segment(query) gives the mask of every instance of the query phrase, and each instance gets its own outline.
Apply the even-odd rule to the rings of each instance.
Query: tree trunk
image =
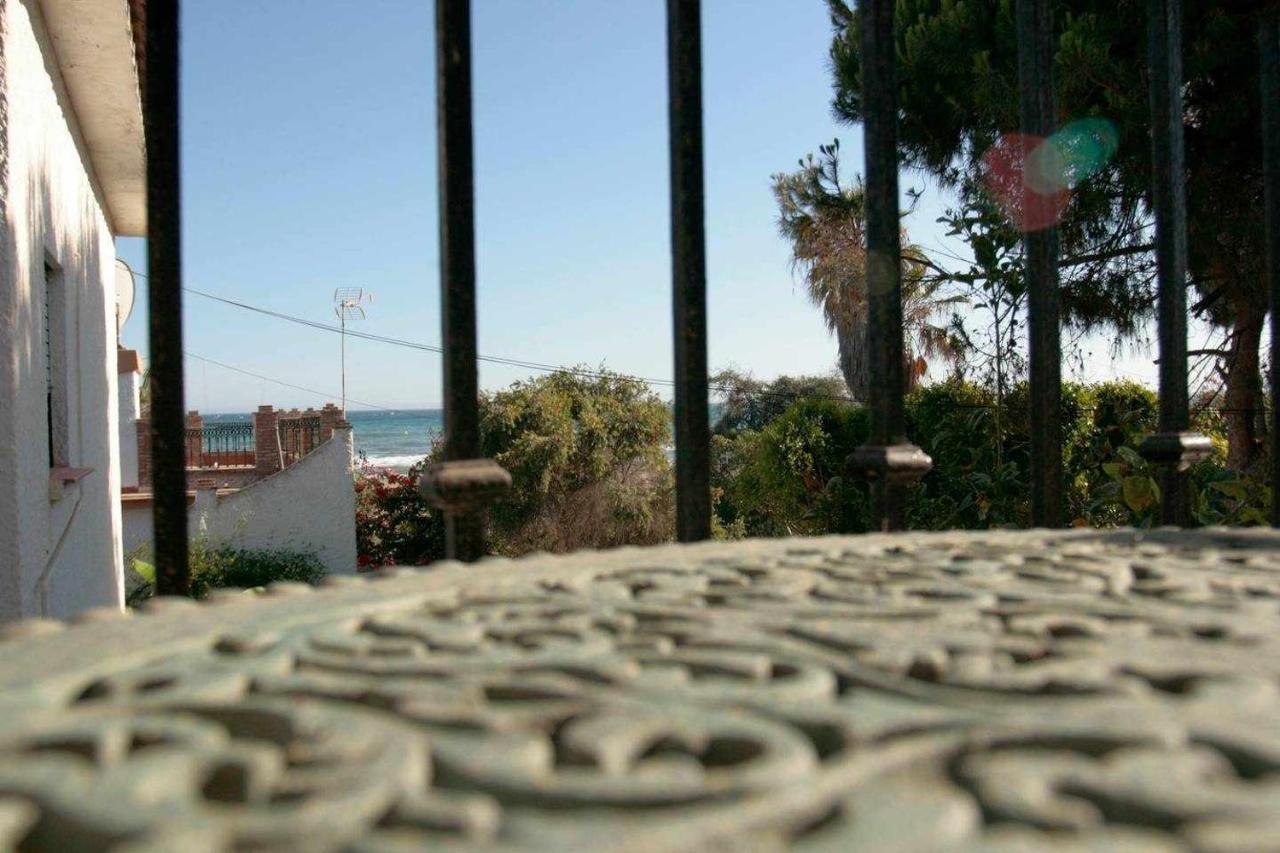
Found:
[[[869,329],[866,317],[862,316],[853,320],[852,328],[840,327],[836,329],[839,368],[853,400],[860,402],[867,401],[869,393]]]
[[[1253,300],[1241,299],[1234,307],[1233,315],[1235,320],[1234,333],[1228,358],[1225,390],[1224,417],[1228,438],[1227,468],[1242,472],[1248,471],[1258,461],[1261,448],[1261,433],[1259,425],[1263,417],[1262,387],[1259,362],[1261,338],[1266,314],[1266,306],[1255,304]]]
[[[853,400],[864,403],[869,400],[870,382],[869,327],[866,316],[856,320],[852,330],[843,334],[837,329],[838,363],[843,378]],[[903,361],[904,393],[909,393],[919,386],[922,371],[918,369],[915,356],[910,346],[904,342],[902,357]]]

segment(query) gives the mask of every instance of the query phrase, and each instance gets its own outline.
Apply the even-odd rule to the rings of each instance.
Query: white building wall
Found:
[[[36,0],[0,0],[0,209],[4,214],[0,229],[0,620],[33,616],[64,617],[91,606],[123,605],[114,310],[114,240],[59,73]],[[45,259],[60,267],[66,293],[68,421],[68,460],[71,466],[93,468],[91,475],[66,489],[60,500],[51,499],[47,448],[43,329]]]
[[[141,415],[140,397],[141,375],[134,371],[130,370],[118,373],[117,391],[118,395],[118,438],[121,484],[122,488],[135,488],[139,485],[138,464],[137,422]]]
[[[347,427],[336,429],[332,438],[288,468],[228,495],[218,497],[213,490],[200,490],[188,513],[190,536],[204,538],[211,545],[250,549],[285,550],[315,553],[330,574],[355,574],[357,562],[352,430]],[[129,501],[124,512],[124,550],[131,551],[150,542],[152,533],[151,502]]]

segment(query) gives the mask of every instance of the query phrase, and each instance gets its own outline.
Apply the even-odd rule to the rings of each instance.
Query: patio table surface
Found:
[[[1253,530],[1041,531],[894,534],[678,545],[388,570],[369,576],[331,578],[318,588],[284,584],[259,595],[222,591],[206,602],[158,599],[132,615],[92,612],[69,624],[29,620],[0,630],[0,846],[34,850],[419,850],[423,849],[925,851],[1150,850],[1260,851],[1280,849],[1280,533]]]

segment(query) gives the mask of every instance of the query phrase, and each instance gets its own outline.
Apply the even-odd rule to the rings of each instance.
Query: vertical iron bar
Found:
[[[710,452],[707,347],[700,0],[668,0],[668,49],[675,389],[674,402],[676,450],[677,536],[680,541],[698,541],[711,537]]]
[[[181,206],[179,80],[179,0],[153,0],[148,4],[145,27],[146,79],[144,89],[145,140],[147,167],[150,387],[154,549],[157,594],[187,594],[190,584],[189,574],[185,458],[184,381],[181,274]]]
[[[1273,10],[1261,19],[1259,31],[1260,62],[1266,237],[1266,273],[1269,284],[1271,315],[1271,400],[1272,426],[1270,436],[1273,496],[1272,526],[1280,526],[1280,467],[1280,381],[1280,14]]]
[[[444,456],[449,461],[479,458],[480,452],[476,330],[474,210],[470,0],[436,0],[437,108],[442,336],[443,340]],[[451,558],[471,561],[484,555],[483,513],[446,514],[446,554]]]
[[[866,278],[868,306],[870,445],[884,448],[905,443],[905,390],[901,268],[901,229],[898,179],[896,62],[894,28],[894,0],[862,0],[861,37],[864,113],[866,236]],[[875,480],[881,530],[897,530],[904,526],[903,488],[886,470]]]
[[[1063,473],[1061,427],[1061,380],[1060,307],[1058,265],[1058,238],[1056,226],[1052,222],[1036,230],[1029,230],[1023,235],[1028,297],[1030,383],[1031,471],[1031,519],[1034,526],[1057,527],[1063,526]],[[1055,130],[1053,78],[1054,45],[1051,13],[1048,0],[1017,0],[1016,9],[1021,127],[1024,135],[1047,140]],[[1024,204],[1036,204],[1034,196],[1024,192]]]
[[[1187,375],[1187,351],[1186,284],[1188,259],[1183,134],[1181,32],[1181,0],[1148,0],[1148,44],[1149,98],[1152,126],[1153,200],[1156,225],[1156,252],[1158,283],[1159,387],[1158,433],[1168,436],[1188,430],[1189,422]],[[1162,472],[1162,521],[1166,524],[1188,524],[1190,514],[1187,478],[1178,465],[1165,465]]]

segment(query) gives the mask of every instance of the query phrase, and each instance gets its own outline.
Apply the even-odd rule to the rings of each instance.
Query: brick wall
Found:
[[[274,473],[282,469],[283,465],[278,431],[280,415],[271,405],[262,405],[254,415],[254,426],[256,466],[257,474],[264,476]]]
[[[140,490],[149,491],[152,483],[151,469],[152,467],[150,425],[148,418],[140,418],[135,422],[137,441],[138,486]]]

